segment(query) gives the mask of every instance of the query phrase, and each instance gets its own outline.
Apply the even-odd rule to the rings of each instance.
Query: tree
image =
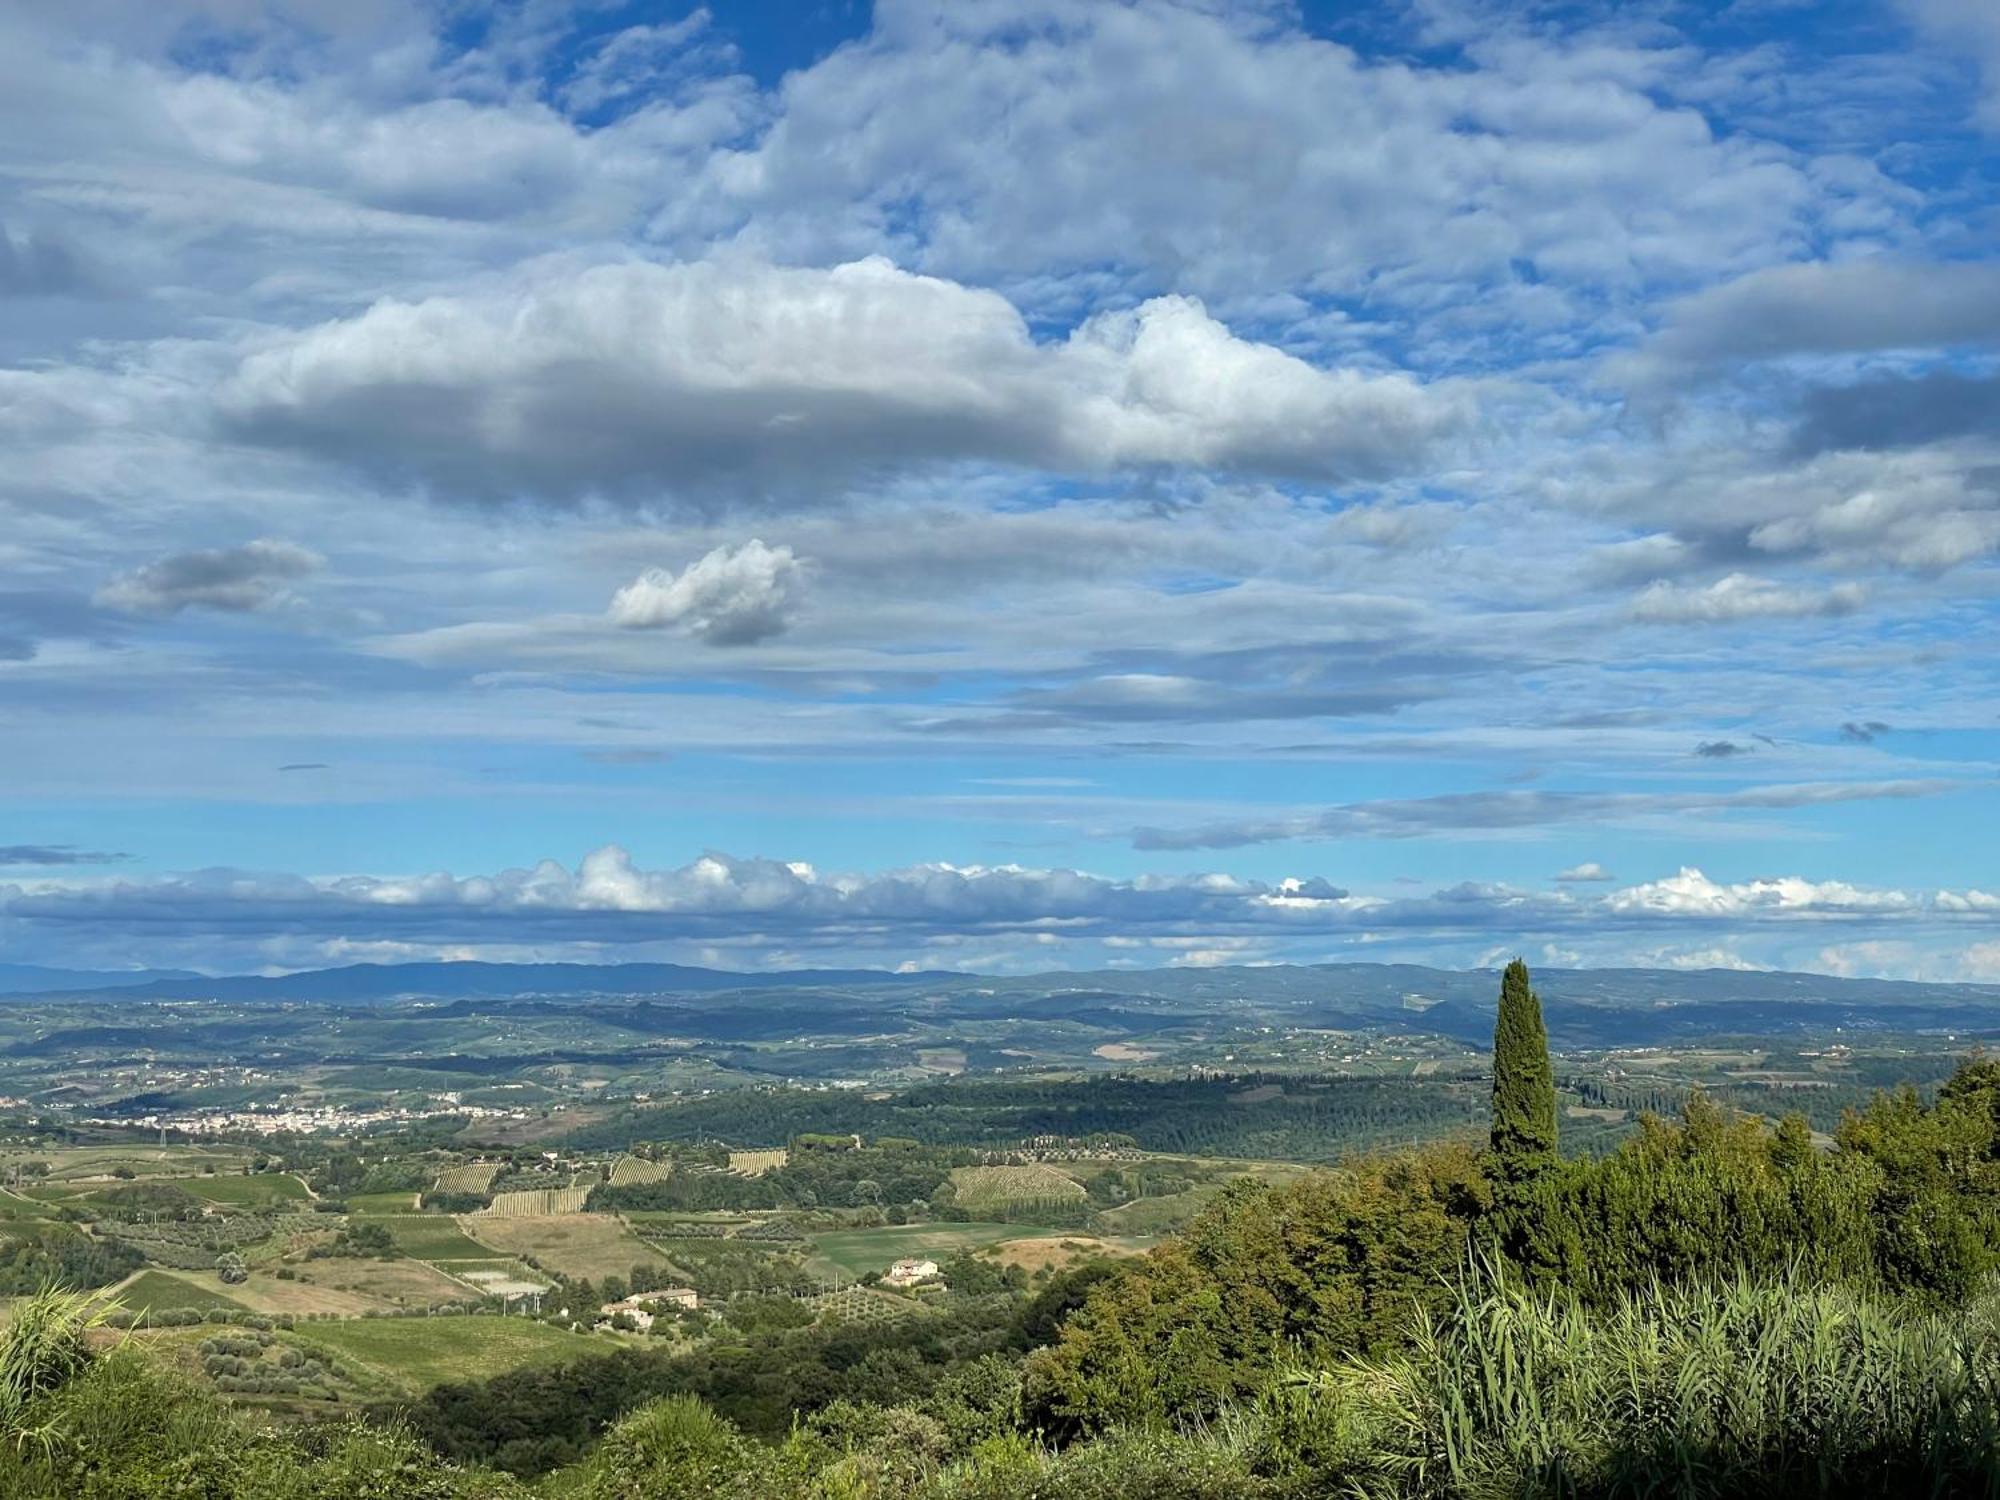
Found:
[[[1493,1096],[1491,1146],[1504,1175],[1515,1178],[1530,1176],[1553,1161],[1558,1147],[1557,1110],[1552,1066],[1539,999],[1533,991],[1527,966],[1518,958],[1509,964],[1503,976],[1493,1047]]]

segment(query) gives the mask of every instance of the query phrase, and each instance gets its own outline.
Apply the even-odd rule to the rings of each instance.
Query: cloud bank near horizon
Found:
[[[553,860],[479,876],[307,876],[215,869],[174,877],[0,884],[0,932],[57,950],[79,930],[123,953],[140,951],[164,929],[248,963],[301,965],[371,953],[405,957],[685,951],[689,944],[747,967],[773,967],[825,958],[997,970],[1408,956],[1413,946],[1483,956],[1510,946],[1582,962],[1591,943],[1643,941],[1656,964],[1864,970],[1863,957],[1928,946],[1927,977],[2000,982],[2000,894],[1979,889],[1912,891],[1786,876],[1721,883],[1690,867],[1656,880],[1618,886],[1598,871],[1567,872],[1552,890],[1472,883],[1391,898],[1358,894],[1315,878],[1248,879],[1224,873],[1121,879],[1061,868],[929,864],[869,874],[819,872],[809,864],[708,853],[677,868],[645,869],[622,846],[604,845],[571,867]],[[1582,881],[1605,883],[1601,893],[1569,889]]]

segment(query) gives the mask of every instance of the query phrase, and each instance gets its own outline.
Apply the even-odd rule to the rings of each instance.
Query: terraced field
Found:
[[[452,1167],[439,1174],[436,1180],[436,1192],[455,1194],[485,1194],[503,1166],[498,1162],[470,1162]]]
[[[561,1189],[546,1189],[505,1192],[494,1195],[490,1207],[479,1211],[480,1216],[507,1217],[532,1217],[581,1213],[590,1191],[586,1185]]]
[[[961,1167],[951,1172],[956,1204],[972,1213],[1033,1209],[1041,1205],[1071,1204],[1084,1201],[1088,1194],[1079,1182],[1054,1167],[1039,1163],[1021,1165]]]
[[[629,1155],[619,1157],[613,1165],[608,1180],[609,1186],[618,1187],[638,1185],[666,1180],[672,1176],[674,1169],[671,1163],[653,1162]]]

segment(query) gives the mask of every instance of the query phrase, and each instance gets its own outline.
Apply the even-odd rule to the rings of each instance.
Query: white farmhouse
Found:
[[[635,1301],[627,1299],[622,1301],[607,1303],[600,1308],[601,1317],[600,1326],[606,1326],[621,1313],[629,1317],[640,1333],[650,1330],[655,1315]]]
[[[883,1276],[884,1284],[896,1287],[908,1287],[918,1283],[938,1279],[941,1270],[935,1261],[928,1259],[902,1259],[895,1262]]]

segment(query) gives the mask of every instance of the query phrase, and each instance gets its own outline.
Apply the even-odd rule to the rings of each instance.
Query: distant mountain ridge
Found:
[[[1033,1010],[1058,1015],[1097,998],[1227,1004],[1246,999],[1281,1004],[1328,1005],[1377,1023],[1422,1021],[1426,1028],[1472,1035],[1492,1013],[1498,971],[1373,963],[1047,972],[1016,977],[941,970],[812,969],[742,972],[667,963],[509,963],[454,961],[355,965],[276,976],[208,976],[172,971],[100,972],[0,964],[0,995],[82,997],[98,994],[121,999],[360,1003],[400,999],[485,1000],[572,996],[694,995],[757,990],[934,990],[959,1009]],[[1950,1025],[1959,1007],[2000,1007],[2000,985],[1865,979],[1780,971],[1647,969],[1548,969],[1534,972],[1553,1026],[1612,1010],[1700,1009],[1716,1023],[1803,1005],[1833,1011],[1908,1008],[1916,1025]]]
[[[0,963],[0,995],[45,993],[79,989],[129,989],[157,982],[177,982],[201,978],[192,971],[174,970],[139,970],[117,971],[77,970],[36,965]]]
[[[8,991],[15,994],[80,995],[115,988],[121,998],[262,1001],[315,1001],[354,1002],[408,997],[501,998],[546,994],[605,994],[700,993],[727,990],[852,985],[898,985],[939,978],[938,972],[907,974],[858,969],[808,969],[747,973],[665,963],[589,964],[567,963],[531,964],[454,961],[393,964],[361,964],[275,976],[205,976],[185,973],[139,974],[136,982],[107,983],[88,973],[52,970],[41,972],[76,980]]]

